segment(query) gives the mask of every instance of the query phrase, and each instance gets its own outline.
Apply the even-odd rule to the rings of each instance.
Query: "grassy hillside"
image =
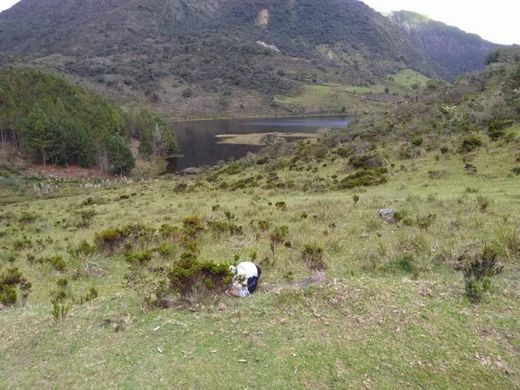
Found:
[[[345,131],[292,145],[272,145],[259,155],[213,168],[195,177],[174,177],[133,183],[73,181],[43,183],[14,176],[1,177],[0,248],[0,354],[0,380],[7,388],[36,387],[206,388],[209,382],[216,388],[303,388],[483,388],[510,389],[520,387],[520,278],[520,196],[518,189],[520,166],[520,115],[516,90],[520,81],[518,63],[496,63],[480,76],[461,80],[453,87],[431,83],[394,109],[361,119]],[[239,259],[255,259],[263,268],[261,289],[248,299],[237,300],[225,297],[219,289],[226,276],[221,270]],[[318,270],[324,270],[328,280],[303,290],[294,283]],[[396,210],[393,221],[385,222],[377,213],[384,207]]]

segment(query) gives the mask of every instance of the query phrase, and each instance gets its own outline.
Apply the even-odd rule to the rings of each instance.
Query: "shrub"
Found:
[[[456,270],[462,271],[465,281],[465,289],[467,297],[473,302],[479,302],[485,292],[487,292],[491,289],[492,283],[491,278],[499,274],[503,271],[503,266],[498,263],[498,256],[495,250],[487,246],[481,251],[476,251],[472,249],[465,251],[458,259]]]
[[[228,233],[232,235],[241,235],[245,232],[243,226],[235,224],[235,223],[227,221],[208,221],[208,228],[218,234]]]
[[[27,211],[24,211],[21,215],[19,219],[19,222],[23,224],[30,224],[35,222],[38,218],[39,217],[35,214]]]
[[[289,227],[284,225],[282,226],[277,226],[272,232],[270,236],[270,239],[273,244],[282,244],[287,241],[289,233]]]
[[[283,211],[286,211],[287,210],[287,206],[286,202],[282,201],[280,201],[275,203],[275,207]]]
[[[18,298],[17,289],[19,289],[22,293],[22,299],[25,300],[28,296],[32,287],[31,283],[26,279],[23,276],[20,271],[16,268],[11,268],[0,274],[0,303],[6,306],[11,306],[15,304]]]
[[[77,247],[68,249],[69,253],[73,256],[89,256],[95,253],[96,249],[96,246],[94,245],[89,244],[88,241],[84,240],[79,243]]]
[[[258,226],[260,230],[265,231],[269,230],[270,226],[271,228],[271,223],[269,221],[265,220],[261,220],[259,221],[258,222]]]
[[[480,138],[476,136],[469,136],[463,140],[459,150],[462,153],[468,153],[473,151],[482,146],[482,142]]]
[[[50,264],[54,269],[61,272],[65,270],[67,265],[66,262],[63,257],[59,255],[54,255],[56,256],[51,256],[46,258],[42,258],[42,262]]]
[[[127,261],[132,264],[135,265],[141,265],[141,266],[151,261],[152,257],[152,254],[148,251],[139,251],[135,252],[130,252],[125,255]]]
[[[159,233],[163,239],[175,239],[179,238],[180,234],[180,230],[178,227],[166,224],[163,224],[159,229]]]
[[[358,187],[373,186],[383,184],[387,182],[387,178],[385,176],[387,170],[383,168],[367,170],[362,170],[348,176],[343,179],[338,185],[338,189],[350,189]]]
[[[113,252],[127,240],[132,239],[134,242],[140,239],[148,239],[155,231],[155,230],[139,224],[134,225],[128,225],[109,229],[95,234],[95,242],[98,247],[99,248]]]
[[[324,259],[324,251],[322,247],[316,244],[305,244],[302,254],[302,258],[307,267],[312,270],[317,270],[321,271],[327,268]]]
[[[422,146],[424,142],[422,137],[418,136],[416,136],[411,140],[411,144],[416,147],[418,147]]]
[[[192,216],[188,216],[183,219],[183,230],[184,235],[193,239],[199,236],[204,230],[204,221],[198,216],[194,215]]]
[[[370,169],[379,168],[383,167],[386,163],[384,159],[380,155],[376,154],[371,154],[369,155],[358,155],[350,157],[349,162],[352,167],[360,169]]]
[[[469,163],[466,163],[464,167],[465,170],[470,174],[476,174],[478,171],[477,167],[473,164]]]
[[[89,302],[97,298],[99,294],[98,293],[97,289],[95,287],[91,287],[88,292],[84,299],[85,302]]]
[[[60,320],[64,319],[67,315],[71,307],[74,300],[72,293],[69,286],[68,280],[65,278],[59,278],[56,283],[57,288],[51,292],[50,296],[53,306],[51,312],[55,320]]]
[[[222,293],[227,287],[232,279],[232,275],[227,264],[216,264],[208,262],[199,262],[194,253],[186,253],[182,255],[180,260],[174,264],[168,272],[169,286],[170,290],[179,294],[182,300],[187,300],[197,295],[204,295],[207,293]]]
[[[57,321],[65,319],[71,307],[72,306],[68,303],[63,303],[55,302],[53,304],[51,313],[54,319]]]
[[[495,118],[490,121],[490,122],[488,126],[488,134],[491,140],[496,141],[503,137],[504,137],[505,133],[504,129],[508,127],[513,125],[514,122],[510,120],[502,120]]]
[[[512,173],[516,175],[520,175],[520,167],[516,167],[512,169],[511,168]]]
[[[449,147],[445,146],[442,146],[440,149],[441,153],[443,154],[447,154],[449,151],[450,150]]]

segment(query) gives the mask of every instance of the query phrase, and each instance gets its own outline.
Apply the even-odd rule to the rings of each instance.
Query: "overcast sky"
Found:
[[[380,12],[388,12],[394,10],[408,10],[418,12],[432,18],[460,28],[468,32],[476,33],[486,39],[497,43],[510,44],[520,44],[520,1],[516,0],[364,0],[364,2]],[[9,8],[19,0],[0,0],[0,11]]]

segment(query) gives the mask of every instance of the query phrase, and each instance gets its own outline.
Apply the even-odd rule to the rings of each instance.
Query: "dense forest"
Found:
[[[146,158],[156,155],[165,155],[170,153],[176,148],[173,136],[166,125],[159,119],[148,113],[135,111],[124,113],[120,108],[79,86],[73,85],[60,76],[26,68],[22,69],[12,68],[0,70],[0,142],[3,150],[11,148],[31,162],[44,165],[51,164],[65,166],[71,164],[87,167],[97,166],[105,171],[117,174],[127,174],[134,168],[135,160],[130,148],[130,141],[132,137],[140,141],[139,153]]]

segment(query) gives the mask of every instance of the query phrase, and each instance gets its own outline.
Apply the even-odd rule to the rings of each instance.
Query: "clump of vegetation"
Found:
[[[95,242],[98,248],[113,252],[118,248],[126,241],[131,239],[134,242],[138,240],[144,240],[152,235],[155,231],[155,230],[140,224],[133,225],[127,225],[110,229],[100,232],[95,235]]]
[[[383,184],[389,181],[385,175],[388,171],[384,168],[378,168],[380,169],[361,170],[354,173],[346,177],[339,182],[338,187],[340,189],[352,189],[358,187],[373,186]]]
[[[97,249],[95,245],[91,244],[87,241],[86,240],[82,240],[76,247],[72,247],[68,249],[68,252],[73,256],[82,257],[89,256],[95,253]]]
[[[380,168],[387,164],[386,163],[385,159],[378,154],[368,154],[364,155],[357,155],[350,157],[349,162],[352,167],[359,169],[369,169]]]
[[[200,233],[204,231],[204,223],[200,216],[194,215],[190,216],[188,216],[183,219],[182,223],[183,225],[184,233],[195,237],[199,235]]]
[[[195,257],[191,255],[181,256],[181,260],[175,263],[168,272],[169,286],[171,291],[179,294],[182,300],[187,301],[191,299],[196,295],[206,295],[206,293],[219,294],[223,292],[228,286],[232,279],[232,274],[230,273],[228,264],[217,264],[209,262],[201,262]]]
[[[482,146],[482,140],[477,136],[469,136],[463,140],[459,150],[462,153],[469,153],[473,151]]]
[[[284,201],[279,201],[275,203],[275,207],[278,209],[283,210],[281,211],[286,211],[287,209],[287,203]]]
[[[152,259],[152,255],[150,251],[145,250],[143,251],[135,251],[129,252],[125,254],[125,257],[128,262],[132,264],[136,264],[143,265],[150,262]]]
[[[277,226],[272,232],[270,236],[270,239],[272,243],[277,245],[282,244],[283,244],[287,241],[289,234],[289,227],[285,225],[281,225],[283,226]]]
[[[403,254],[405,255],[398,256],[384,265],[383,270],[387,272],[392,272],[412,274],[416,278],[418,274],[418,270],[415,264],[414,256],[410,254]]]
[[[38,218],[38,217],[39,216],[34,213],[26,211],[23,211],[19,219],[19,222],[23,224],[31,224],[35,222]]]
[[[218,234],[228,233],[232,235],[244,235],[244,227],[233,222],[225,221],[214,220],[207,222],[209,229]]]
[[[506,120],[495,118],[493,118],[490,122],[488,126],[488,134],[491,140],[496,141],[497,141],[505,136],[505,129],[508,127],[512,126],[514,122],[511,120]]]
[[[74,297],[73,296],[70,288],[68,279],[64,278],[59,278],[56,283],[56,289],[51,292],[51,297],[52,309],[51,313],[55,320],[61,320],[65,319],[74,301]]]
[[[17,268],[10,268],[1,274],[0,275],[0,303],[5,306],[12,306],[17,302],[19,290],[21,292],[22,300],[25,301],[30,293],[32,287],[31,283],[27,280]]]
[[[324,248],[314,243],[310,244],[305,244],[304,248],[302,252],[302,258],[304,262],[309,269],[319,271],[324,270],[327,268],[326,264],[324,260]]]
[[[466,296],[473,302],[479,302],[482,298],[483,294],[491,290],[492,284],[491,278],[502,273],[503,267],[498,260],[498,253],[492,248],[487,246],[481,251],[476,251],[472,249],[465,251],[458,259],[456,270],[460,271],[464,274]]]

